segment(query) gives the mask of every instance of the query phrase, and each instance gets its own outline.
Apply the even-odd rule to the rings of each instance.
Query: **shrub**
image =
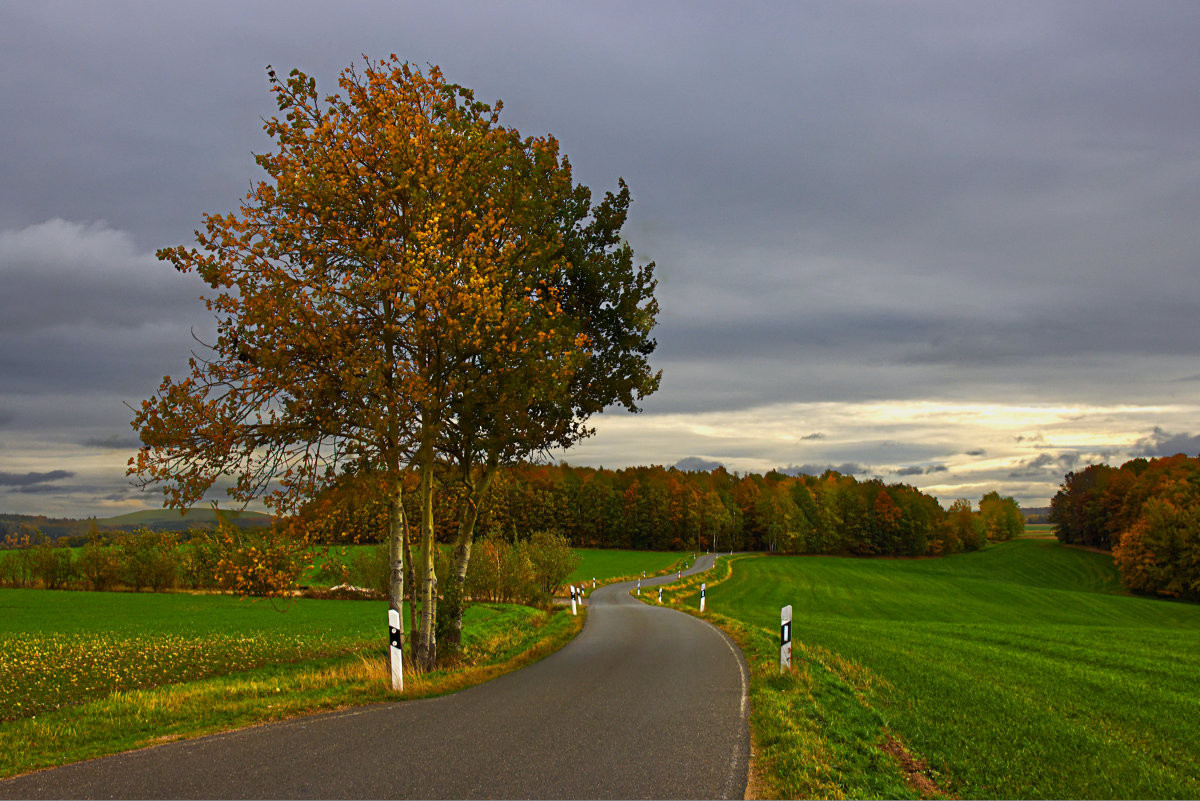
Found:
[[[29,587],[35,580],[32,568],[31,549],[34,545],[45,541],[44,535],[36,528],[22,525],[21,530],[6,536],[3,545],[6,551],[0,553],[0,583],[16,588]]]
[[[540,603],[548,603],[558,589],[578,566],[582,558],[571,549],[568,539],[560,534],[548,532],[537,532],[532,535],[526,546],[529,561],[532,568],[532,581]]]
[[[277,596],[290,594],[296,587],[300,576],[309,563],[307,540],[302,537],[291,536],[290,532],[273,527],[264,529],[242,529],[231,523],[223,522],[218,531],[218,557],[216,570],[219,586],[242,595],[261,596]]]
[[[467,596],[476,600],[544,605],[549,603],[553,595],[578,564],[579,558],[570,548],[568,540],[560,535],[547,532],[537,532],[529,540],[510,543],[498,538],[489,537],[479,542],[469,565],[464,591]]]
[[[386,542],[367,548],[360,548],[352,552],[347,566],[349,583],[373,590],[386,597],[389,591],[390,575],[389,547]]]
[[[220,556],[220,539],[217,532],[209,530],[198,530],[190,532],[189,541],[181,547],[179,559],[179,578],[182,585],[195,589],[211,589],[219,586],[217,575]]]
[[[86,587],[94,591],[107,591],[113,588],[121,578],[122,568],[121,556],[115,547],[92,540],[85,545],[77,561],[78,575]]]
[[[77,577],[73,555],[69,548],[57,548],[44,541],[28,551],[30,567],[33,578],[41,582],[45,589],[61,589]]]
[[[15,588],[23,588],[29,586],[33,580],[29,550],[25,549],[0,551],[0,584]]]
[[[179,554],[177,535],[172,532],[159,532],[142,529],[123,536],[116,542],[121,561],[121,581],[136,592],[147,588],[157,592],[176,586],[178,580]]]

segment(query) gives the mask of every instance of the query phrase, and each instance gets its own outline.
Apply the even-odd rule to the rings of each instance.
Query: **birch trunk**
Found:
[[[389,503],[389,591],[388,596],[389,608],[397,611],[400,616],[400,627],[402,643],[404,633],[403,610],[405,574],[406,527],[402,502],[402,483],[398,475],[394,481],[393,493]]]
[[[422,446],[419,460],[421,473],[420,496],[421,510],[420,567],[417,579],[420,592],[420,627],[416,660],[419,671],[428,671],[436,668],[436,623],[437,583],[433,550],[435,546],[432,497],[433,493],[433,462],[432,445],[428,441]]]
[[[496,464],[488,464],[478,482],[468,479],[470,494],[460,514],[458,532],[454,547],[453,562],[453,571],[450,579],[454,586],[446,594],[449,601],[453,604],[451,629],[447,632],[441,645],[446,652],[453,653],[457,652],[461,645],[463,615],[465,610],[464,595],[464,586],[469,564],[479,507],[486,495],[497,471]]]

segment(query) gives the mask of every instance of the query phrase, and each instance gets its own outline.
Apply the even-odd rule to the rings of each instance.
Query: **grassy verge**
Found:
[[[747,798],[945,798],[936,786],[936,776],[911,756],[897,737],[888,730],[886,721],[872,703],[884,685],[873,674],[823,649],[800,645],[794,650],[792,670],[780,671],[778,631],[707,610],[702,616],[698,608],[700,584],[705,583],[710,591],[733,576],[734,564],[754,556],[719,560],[714,570],[664,587],[663,603],[701,617],[726,631],[742,650],[750,672],[749,700],[752,743],[751,775]],[[647,603],[657,603],[652,592],[642,597]]]
[[[850,689],[820,683],[785,691],[813,695],[796,709],[762,696],[765,674],[754,680],[756,756],[768,795],[819,794],[866,797],[878,793],[841,763],[829,741],[824,764],[836,765],[837,787],[824,789],[809,779],[790,785],[790,758],[778,755],[772,726],[788,727],[805,718],[804,706],[824,721],[826,735],[841,731],[858,738],[864,751],[888,749],[908,774],[915,772],[948,793],[965,797],[1190,798],[1200,796],[1200,696],[1194,678],[1200,671],[1200,606],[1123,596],[1109,557],[1063,547],[1054,541],[1019,540],[974,553],[934,560],[876,560],[800,557],[767,557],[738,560],[723,582],[711,580],[706,605],[776,643],[779,607],[794,605],[793,634],[799,673],[829,672]],[[838,693],[851,692],[871,715],[871,725],[853,728],[850,708],[835,704]],[[682,608],[696,609],[698,579],[670,595]],[[783,724],[757,717],[775,704]],[[794,748],[806,760],[822,758],[800,742]],[[934,792],[917,783],[909,792]],[[868,759],[856,764],[875,771]]]
[[[185,678],[158,685],[100,691],[30,716],[13,717],[0,723],[0,777],[175,740],[351,705],[425,697],[455,691],[482,682],[546,656],[566,644],[581,628],[584,618],[564,612],[544,612],[520,606],[482,604],[471,606],[464,631],[464,649],[457,665],[421,676],[407,675],[403,694],[391,692],[386,651],[374,620],[369,638],[332,655],[297,652],[293,661],[274,662],[197,678]],[[308,602],[317,606],[308,615],[331,615],[353,631],[353,618],[370,613],[368,602]],[[142,612],[149,629],[174,625]],[[176,596],[126,596],[131,609],[138,599],[180,598]],[[219,604],[235,599],[207,597],[217,604],[216,621],[226,617]],[[255,609],[244,623],[249,631],[254,629]],[[287,618],[265,606],[264,612]],[[10,600],[0,593],[0,607]],[[54,671],[54,666],[42,665],[43,672]]]

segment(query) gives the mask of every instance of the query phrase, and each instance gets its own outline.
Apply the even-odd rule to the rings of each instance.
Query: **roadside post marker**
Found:
[[[641,586],[642,582],[640,578],[638,579],[637,588],[637,595],[640,596],[641,592]]]
[[[781,626],[780,633],[781,637],[780,658],[781,673],[791,666],[791,639],[792,605],[787,605],[781,609]]]
[[[706,584],[702,583],[701,587],[700,602],[700,612],[704,612],[705,608],[705,604]]]
[[[392,689],[396,691],[403,691],[402,652],[402,647],[400,629],[401,622],[398,610],[389,609],[388,614],[390,647],[389,647],[391,667]]]
[[[661,605],[662,601],[662,587],[660,586],[658,590],[658,601]]]
[[[570,588],[571,592],[571,600],[572,614],[577,616],[577,591],[573,584]]]
[[[594,577],[592,580],[592,589],[594,590],[596,587],[596,580]]]

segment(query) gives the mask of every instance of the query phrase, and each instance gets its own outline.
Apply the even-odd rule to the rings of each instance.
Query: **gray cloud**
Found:
[[[7,289],[0,297],[0,332],[28,332],[44,329],[86,325],[122,329],[137,329],[158,321],[198,318],[199,296],[205,287],[193,276],[185,278],[151,254],[139,251],[128,233],[97,223],[84,224],[56,218],[18,230],[0,231],[0,275]]]
[[[700,457],[685,457],[676,462],[674,466],[677,469],[683,471],[695,471],[706,472],[714,470],[722,465],[719,461],[707,460]]]
[[[916,465],[901,468],[895,471],[895,475],[902,476],[929,475],[940,473],[948,472],[948,466],[941,464],[933,464],[935,465],[920,466]]]
[[[1200,455],[1200,435],[1180,434],[1172,434],[1156,426],[1152,433],[1135,444],[1133,455],[1147,457],[1165,457],[1181,453],[1191,456]]]
[[[80,444],[88,448],[122,450],[135,450],[141,447],[141,439],[135,435],[114,435],[104,437],[94,437],[83,440]]]
[[[797,476],[801,475],[820,476],[828,470],[832,470],[845,475],[865,475],[872,472],[872,467],[856,463],[847,462],[838,465],[830,464],[813,464],[791,465],[784,468],[779,468],[778,471],[786,475]]]
[[[75,476],[75,472],[63,470],[54,470],[47,472],[28,472],[23,474],[4,472],[0,472],[0,486],[18,488],[22,491],[36,491],[31,488],[51,482]]]
[[[986,449],[980,448],[975,448],[964,452],[966,455],[979,457],[986,456],[987,452]]]
[[[1063,452],[1055,456],[1048,453],[1042,453],[1032,459],[1025,461],[1009,474],[1009,478],[1022,479],[1044,479],[1048,473],[1057,474],[1062,474],[1074,468],[1080,461],[1080,454],[1075,452]]]

